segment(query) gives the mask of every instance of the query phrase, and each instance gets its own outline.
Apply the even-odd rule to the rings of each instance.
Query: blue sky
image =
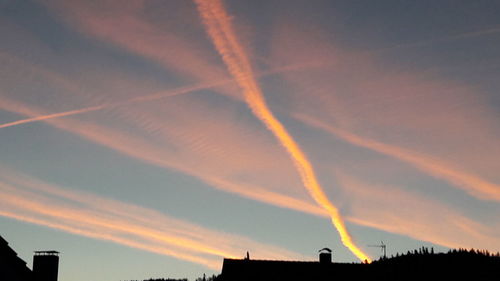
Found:
[[[469,247],[500,251],[500,179],[499,174],[500,90],[500,34],[499,3],[492,1],[227,1],[214,13],[204,14],[204,1],[0,1],[0,218],[1,234],[30,265],[33,250],[55,249],[61,252],[60,280],[122,280],[155,277],[193,277],[219,272],[223,257],[243,257],[248,250],[252,258],[275,259],[316,259],[317,249],[331,247],[336,261],[351,262],[359,260],[343,243],[329,219],[328,203],[336,208],[356,246],[375,260],[381,251],[366,245],[386,242],[389,255],[423,246],[444,250],[450,247]],[[310,177],[301,177],[305,162],[294,160],[290,147],[261,114],[255,101],[260,97],[311,166],[319,186],[310,188]],[[223,40],[234,37],[236,45]],[[328,202],[317,200],[322,193]],[[230,32],[220,37],[225,26]]]

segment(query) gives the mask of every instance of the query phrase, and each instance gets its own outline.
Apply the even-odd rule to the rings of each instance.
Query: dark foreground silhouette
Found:
[[[7,241],[0,236],[0,281],[58,281],[58,276],[59,252],[55,251],[35,251],[33,259],[33,270],[29,269],[25,261],[18,257],[17,253],[10,247]]]
[[[320,251],[319,261],[290,261],[256,260],[250,259],[249,255],[243,259],[224,259],[222,272],[219,276],[201,277],[195,281],[308,281],[347,280],[351,281],[364,280],[404,280],[408,281],[419,280],[460,280],[491,281],[500,280],[500,253],[491,254],[487,251],[458,249],[443,253],[434,253],[433,249],[423,248],[403,254],[377,260],[370,264],[364,263],[340,263],[332,262],[330,249],[325,248]],[[30,270],[25,263],[0,235],[0,281],[57,281],[58,251],[36,251],[34,258],[34,271]],[[148,279],[143,281],[187,281],[187,279]]]
[[[433,249],[423,248],[414,251],[410,251],[405,254],[398,254],[389,258],[382,258],[369,264],[363,263],[339,263],[331,262],[331,259],[325,259],[325,251],[320,255],[320,262],[306,261],[291,261],[253,260],[248,257],[243,259],[224,259],[222,273],[217,276],[199,278],[195,281],[306,281],[369,280],[396,280],[400,281],[427,280],[462,280],[487,281],[500,280],[500,253],[492,254],[486,251],[458,249],[443,253],[434,253]],[[187,281],[187,279],[148,279],[142,281]]]
[[[141,281],[188,281],[188,279],[184,278],[185,279],[180,279],[162,278],[149,278],[151,279],[146,279]],[[219,277],[215,275],[209,276],[211,277],[207,277],[204,275],[205,276],[195,279],[195,281],[213,281],[218,280]],[[128,280],[131,281],[140,281],[138,280]]]
[[[282,281],[317,280],[321,281],[332,280],[432,280],[468,280],[483,281],[500,280],[500,256],[499,252],[493,255],[486,251],[470,250],[451,250],[447,253],[434,253],[433,249],[422,248],[402,255],[398,254],[389,258],[382,258],[370,264],[356,263],[281,261],[277,261],[242,259],[225,259],[221,275],[217,277],[216,281],[248,281],[269,280]]]

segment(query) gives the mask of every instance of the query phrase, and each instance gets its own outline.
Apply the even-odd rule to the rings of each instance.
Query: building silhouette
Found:
[[[18,257],[16,252],[10,247],[7,241],[0,236],[0,280],[17,281],[33,280],[32,277],[32,272],[27,266],[25,261]]]
[[[221,275],[217,277],[216,281],[266,281],[270,280],[277,281],[328,281],[347,280],[351,281],[372,280],[408,281],[419,280],[450,280],[459,281],[464,280],[484,281],[499,280],[500,272],[500,253],[491,254],[486,251],[470,250],[451,250],[447,253],[441,253],[435,254],[433,249],[422,248],[402,255],[388,258],[384,257],[371,263],[340,263],[332,262],[331,250],[326,248],[320,250],[319,261],[288,261],[240,259],[224,259]]]
[[[361,280],[368,275],[369,268],[365,264],[357,263],[336,263],[332,262],[332,250],[325,248],[319,251],[319,261],[289,261],[267,260],[254,260],[249,258],[241,259],[224,259],[221,274],[217,280],[230,281],[246,281],[263,280],[284,281],[315,280],[320,281],[325,280],[343,280],[348,277],[351,280]]]
[[[33,258],[33,275],[36,281],[57,281],[58,277],[59,252],[55,251],[35,251],[35,254]]]
[[[33,259],[33,271],[28,267],[26,262],[20,258],[17,254],[9,245],[7,241],[0,236],[0,281],[57,281],[58,275],[59,253],[56,251],[35,251]]]
[[[389,258],[384,257],[371,263],[340,263],[332,261],[332,251],[326,247],[319,251],[319,259],[315,261],[297,261],[257,260],[251,259],[249,253],[242,259],[224,259],[221,274],[217,276],[198,278],[197,281],[317,281],[327,281],[347,280],[351,281],[380,280],[396,281],[447,280],[460,281],[464,280],[484,281],[499,280],[500,272],[500,252],[493,254],[485,250],[452,249],[447,253],[434,253],[433,249],[423,247],[417,250],[410,251],[406,254],[398,254]],[[36,251],[33,258],[33,272],[9,245],[7,241],[0,236],[0,281],[57,281],[58,275],[59,253],[55,251]],[[166,279],[150,279],[147,281],[187,281],[187,279]]]

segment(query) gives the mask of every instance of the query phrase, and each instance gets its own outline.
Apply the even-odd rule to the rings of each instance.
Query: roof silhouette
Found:
[[[471,250],[451,250],[447,253],[434,253],[433,249],[422,248],[403,255],[389,258],[382,258],[370,264],[360,263],[322,263],[318,261],[289,261],[234,259],[224,259],[222,272],[216,281],[265,281],[269,280],[278,281],[306,281],[347,280],[351,281],[364,280],[403,280],[408,281],[419,280],[465,280],[484,281],[497,280],[500,275],[500,253],[493,255],[485,251]]]
[[[0,280],[17,281],[28,281],[33,280],[33,275],[31,270],[27,267],[26,262],[19,257],[15,251],[11,248],[6,240],[0,235],[0,268],[3,268],[0,271]]]

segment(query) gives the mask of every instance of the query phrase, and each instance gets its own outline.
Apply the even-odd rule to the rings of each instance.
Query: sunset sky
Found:
[[[500,252],[500,1],[315,1],[295,0],[243,1],[165,0],[121,1],[70,1],[66,0],[0,1],[0,233],[30,266],[34,250],[56,250],[61,252],[59,281],[146,279],[152,277],[191,278],[220,272],[223,257],[243,258],[248,251],[254,259],[316,260],[319,248],[331,247],[334,261],[353,262],[381,256],[380,248],[367,246],[386,243],[389,256],[424,246],[440,251],[461,247]]]

